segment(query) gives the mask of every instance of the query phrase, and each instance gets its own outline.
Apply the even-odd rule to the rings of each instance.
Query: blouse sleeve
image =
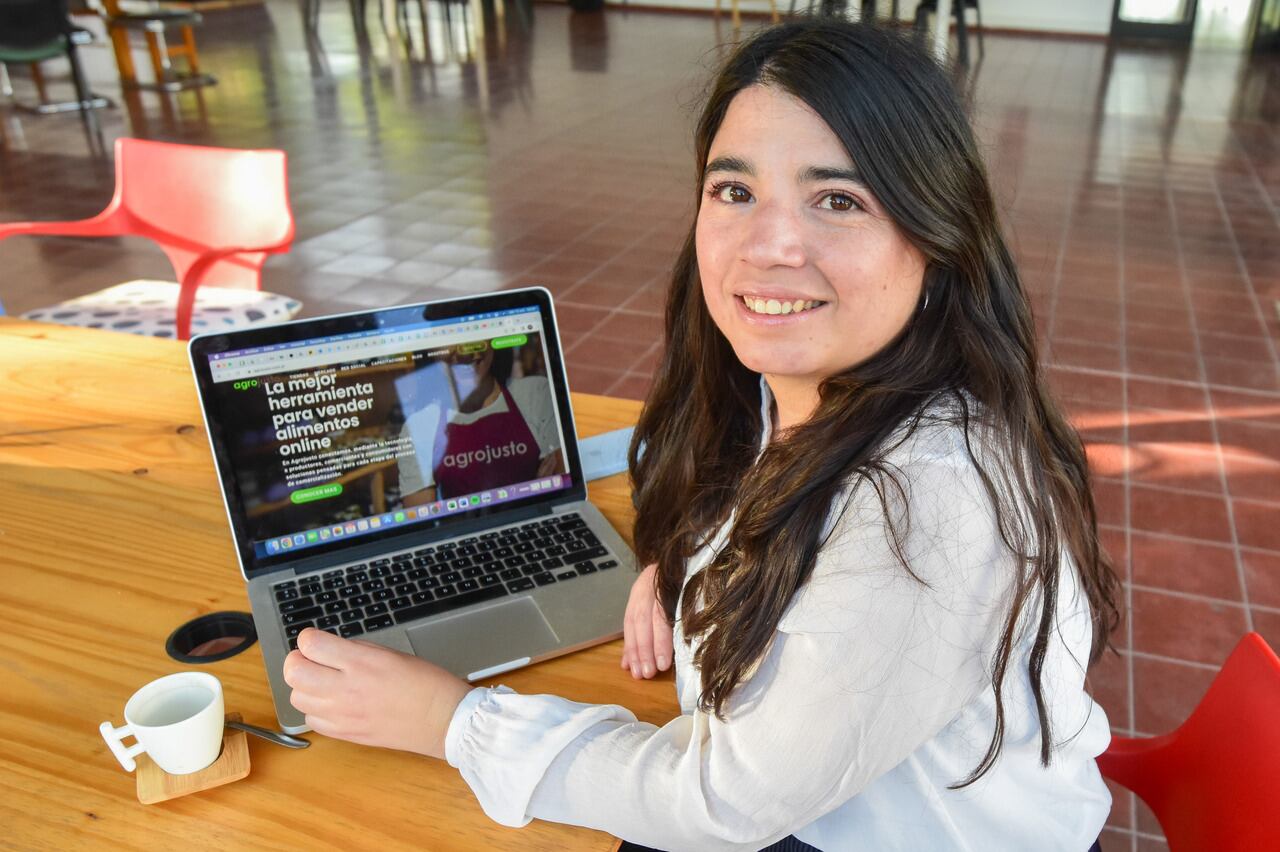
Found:
[[[730,698],[724,721],[698,710],[659,727],[640,722],[622,707],[583,705],[552,696],[525,696],[502,688],[474,690],[459,707],[449,731],[447,758],[459,769],[489,815],[503,825],[520,826],[535,818],[592,827],[660,849],[757,849],[791,833],[841,805],[934,736],[990,684],[987,664],[999,633],[1011,557],[1000,543],[991,506],[968,459],[952,454],[913,459],[905,469],[905,493],[887,492],[895,516],[908,505],[911,523],[899,529],[914,579],[901,565],[888,538],[880,500],[867,484],[854,488],[807,585],[793,599],[761,664]],[[958,781],[975,767],[956,766]]]

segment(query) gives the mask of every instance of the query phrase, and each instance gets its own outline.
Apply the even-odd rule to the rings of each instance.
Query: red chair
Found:
[[[1258,633],[1249,633],[1238,644],[1189,719],[1172,733],[1149,738],[1115,738],[1097,763],[1103,775],[1133,791],[1154,810],[1173,852],[1255,852],[1266,849],[1280,849],[1280,659]]]
[[[267,255],[289,251],[294,235],[294,223],[288,201],[285,152],[276,150],[236,150],[121,138],[115,144],[116,183],[114,196],[105,211],[90,219],[68,222],[31,222],[0,225],[0,240],[15,235],[51,235],[93,237],[146,236],[160,245],[175,269],[179,285],[169,284],[169,304],[161,307],[169,318],[159,322],[176,330],[176,336],[157,331],[138,319],[146,316],[147,299],[134,298],[115,315],[133,318],[104,323],[85,321],[111,313],[109,291],[24,315],[28,317],[188,339],[201,285],[245,291],[233,299],[223,296],[210,306],[209,316],[196,322],[197,327],[237,327],[291,318],[301,306],[296,300],[261,292],[261,269]]]

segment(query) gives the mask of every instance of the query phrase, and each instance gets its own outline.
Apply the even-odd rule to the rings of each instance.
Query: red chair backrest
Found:
[[[1224,852],[1280,849],[1280,659],[1258,633],[1249,633],[1237,645],[1190,718],[1171,734],[1145,739],[1116,738],[1097,762],[1103,774],[1135,792],[1152,808],[1160,822],[1172,852]]]
[[[181,281],[196,256],[210,249],[246,247],[253,250],[216,263],[202,278],[204,284],[255,289],[260,286],[260,271],[267,252],[285,250],[293,239],[294,223],[288,200],[285,153],[278,150],[238,150],[122,138],[116,141],[116,192],[107,213],[127,220],[116,224],[123,232],[153,239],[166,251]]]

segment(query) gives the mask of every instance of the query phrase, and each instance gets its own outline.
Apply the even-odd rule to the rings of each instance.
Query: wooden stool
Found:
[[[119,0],[101,0],[106,12],[106,22],[123,85],[128,88],[141,88],[165,91],[173,91],[215,84],[215,78],[200,71],[193,27],[203,22],[201,15],[192,11],[156,8],[145,12],[126,12],[121,10]],[[129,31],[140,31],[144,33],[153,67],[154,82],[146,83],[138,81],[131,53]],[[180,29],[181,41],[173,46],[167,43],[165,33],[172,28]],[[185,59],[187,67],[184,72],[174,70],[171,60],[179,57]]]

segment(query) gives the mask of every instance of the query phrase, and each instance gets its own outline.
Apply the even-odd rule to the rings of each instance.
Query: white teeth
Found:
[[[749,310],[757,314],[774,315],[782,315],[802,312],[813,308],[823,303],[816,300],[805,300],[783,301],[775,299],[766,299],[747,296],[741,296],[742,300]]]

